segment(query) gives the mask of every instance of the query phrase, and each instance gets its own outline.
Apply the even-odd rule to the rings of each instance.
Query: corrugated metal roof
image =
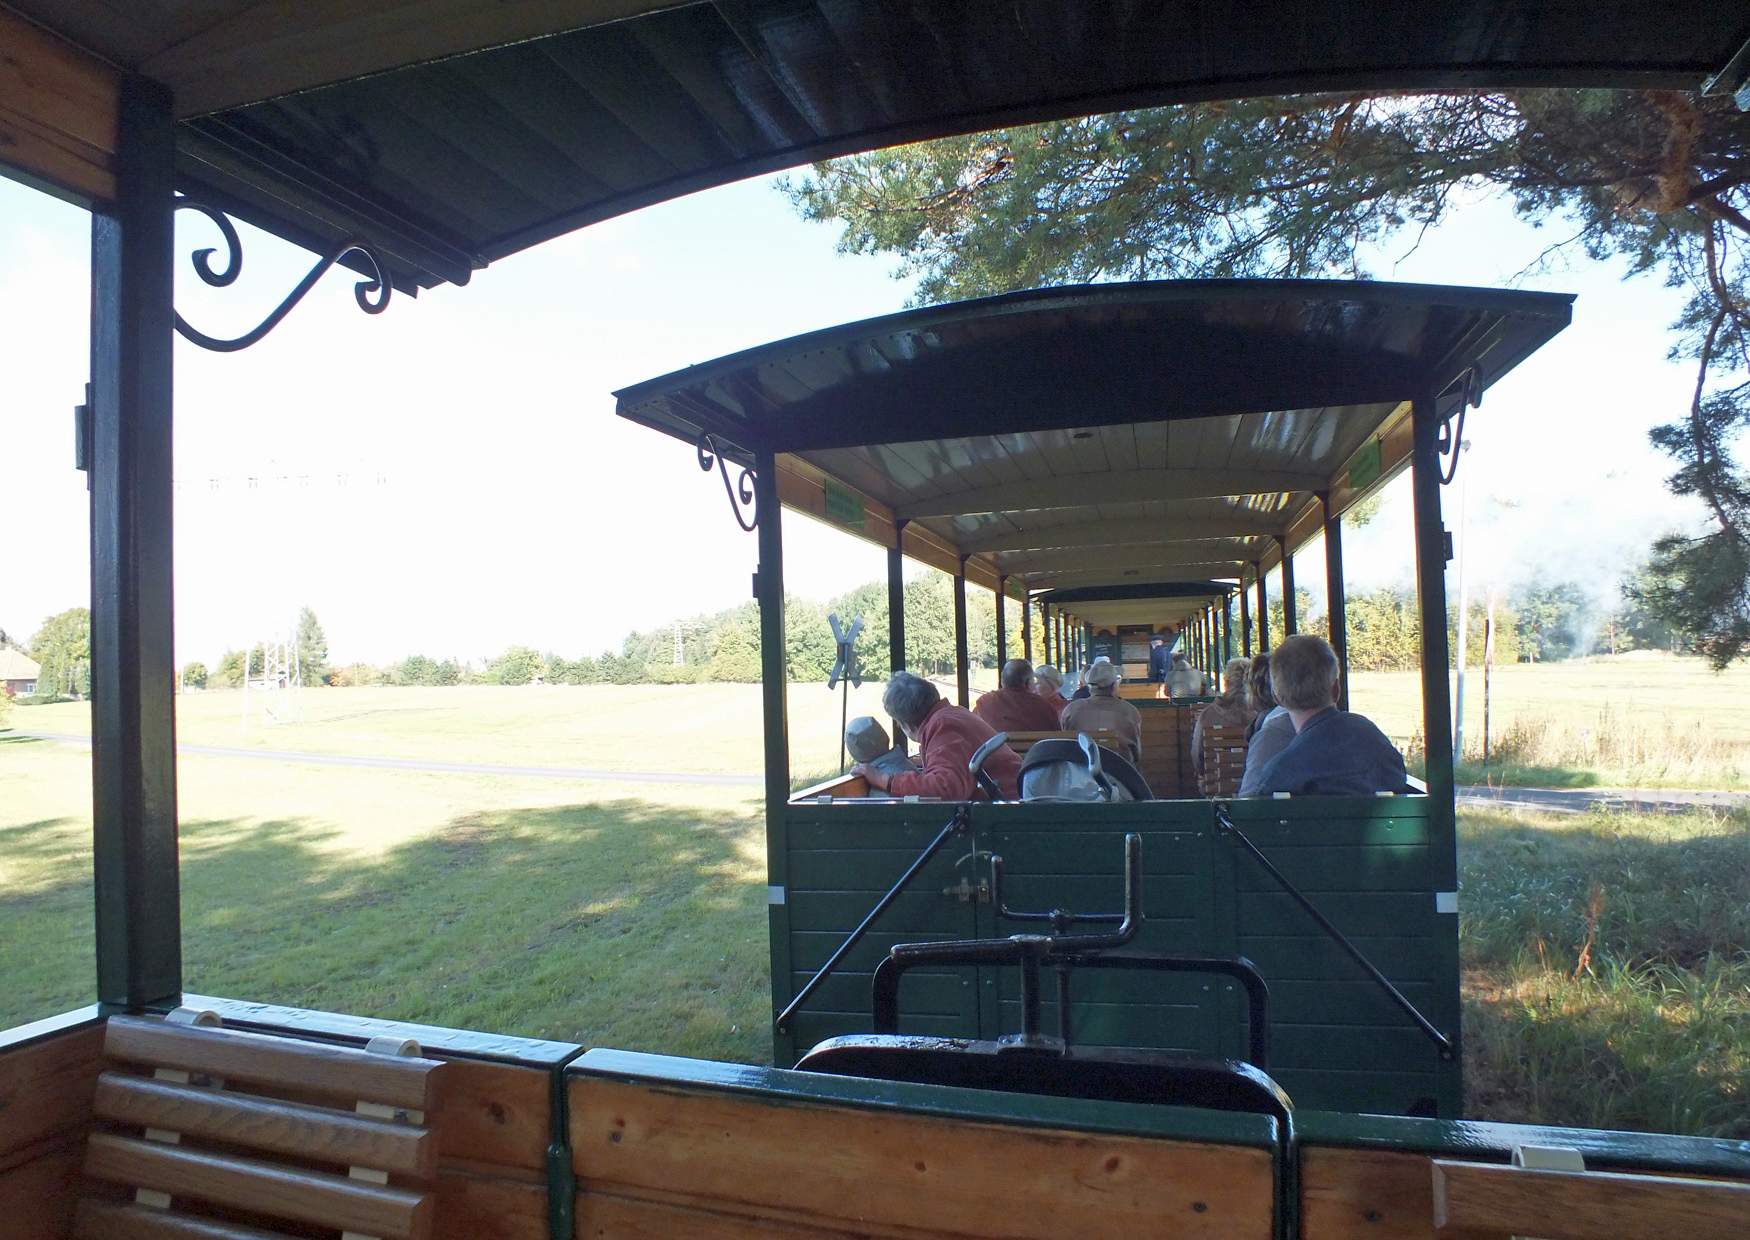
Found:
[[[1375,282],[1223,280],[1096,285],[1039,290],[902,312],[775,342],[629,387],[617,393],[619,414],[693,443],[705,432],[747,456],[758,447],[793,455],[1005,574],[1050,583],[1202,579],[1238,576],[1241,565],[1263,562],[1315,492],[1329,492],[1363,447],[1403,420],[1414,396],[1447,391],[1473,368],[1483,390],[1568,324],[1571,296]]]
[[[589,25],[648,4],[395,5],[393,12],[356,14],[335,5],[298,22],[279,5],[231,0],[118,8],[85,0],[13,0],[22,11],[119,63],[159,74],[186,99],[254,100],[182,121],[178,169],[213,204],[299,243],[326,250],[344,236],[373,242],[403,288],[465,279],[478,266],[594,221],[711,186],[816,159],[1000,124],[1199,99],[1323,90],[1591,84],[1691,88],[1725,64],[1750,32],[1746,10],[1709,0],[1550,2],[1519,0],[1286,0],[1282,3],[1137,4],[1132,0],[715,0]]]

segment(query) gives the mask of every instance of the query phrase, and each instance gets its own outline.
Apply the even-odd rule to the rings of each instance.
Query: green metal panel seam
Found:
[[[552,1140],[547,1151],[549,1240],[574,1240],[577,1186],[569,1137],[569,1106],[566,1071],[570,1064],[590,1051],[582,1046],[553,1067],[550,1109]]]

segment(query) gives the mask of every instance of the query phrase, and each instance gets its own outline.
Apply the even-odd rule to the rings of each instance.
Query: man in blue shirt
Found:
[[[1402,756],[1384,734],[1367,718],[1335,708],[1341,669],[1336,654],[1327,642],[1312,635],[1295,635],[1269,654],[1272,689],[1296,728],[1294,739],[1261,770],[1256,796],[1286,793],[1297,795],[1360,796],[1407,791],[1406,773]]]

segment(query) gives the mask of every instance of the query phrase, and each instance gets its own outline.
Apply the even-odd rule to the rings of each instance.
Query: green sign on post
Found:
[[[1372,438],[1364,445],[1350,463],[1348,471],[1348,481],[1351,488],[1357,490],[1363,489],[1379,478],[1382,470],[1381,441],[1377,438]]]
[[[865,508],[863,498],[829,478],[823,480],[825,516],[833,522],[860,532],[864,530],[865,520]]]

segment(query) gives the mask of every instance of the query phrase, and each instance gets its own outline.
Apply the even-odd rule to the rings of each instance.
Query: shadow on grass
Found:
[[[182,919],[186,988],[197,992],[591,1044],[751,1061],[770,1059],[763,841],[757,824],[722,814],[630,800],[471,814],[373,857],[340,847],[340,829],[303,819],[185,821],[181,835]],[[0,900],[0,924],[23,955],[45,962],[72,944],[77,990],[56,1001],[43,992],[55,983],[42,977],[5,997],[0,1025],[89,1002],[90,880],[88,854],[48,886]],[[30,850],[40,861],[66,849],[65,836],[47,821],[7,830],[0,847]]]

